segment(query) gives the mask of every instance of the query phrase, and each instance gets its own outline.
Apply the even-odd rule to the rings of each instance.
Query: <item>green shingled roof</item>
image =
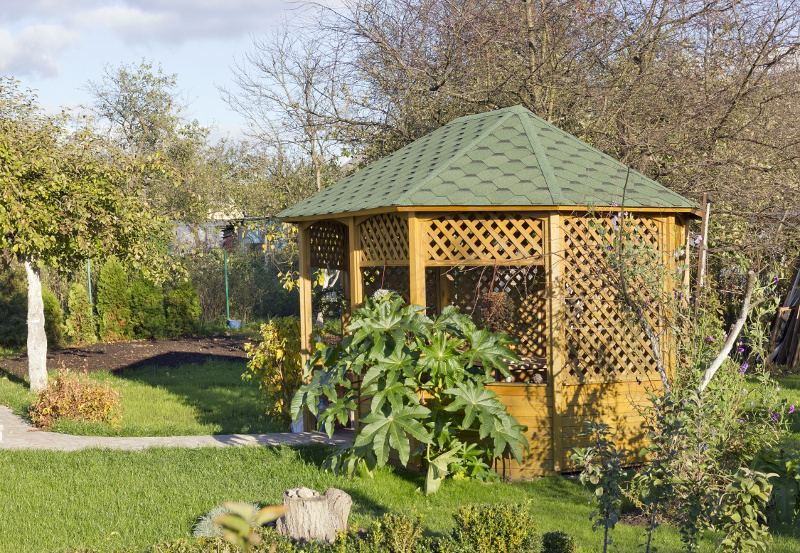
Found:
[[[627,170],[626,166],[543,120],[520,105],[490,112],[459,118],[384,158],[371,164],[311,197],[279,213],[280,218],[329,215],[389,207],[476,206],[609,206],[622,204]],[[673,209],[699,209],[698,205],[637,172],[631,170],[624,202],[625,207],[649,207]]]

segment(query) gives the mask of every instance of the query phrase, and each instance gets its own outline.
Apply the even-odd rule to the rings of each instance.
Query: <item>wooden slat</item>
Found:
[[[659,393],[661,389],[661,381],[649,381],[639,382],[634,380],[627,382],[605,383],[591,383],[580,385],[564,386],[562,405],[571,404],[586,404],[615,402],[646,401],[648,391]]]
[[[580,414],[568,416],[566,415],[562,416],[562,429],[573,428],[579,428],[583,430],[585,421],[590,420],[607,424],[613,428],[623,426],[637,425],[641,428],[648,420],[637,413],[621,413],[599,412],[589,416],[584,416]]]
[[[642,409],[642,405],[637,405],[626,402],[621,403],[579,405],[571,404],[567,404],[563,412],[564,417],[578,418],[582,420],[598,420],[601,422],[606,422],[605,417],[612,416],[640,415]]]
[[[551,388],[544,384],[505,383],[499,381],[498,383],[490,384],[485,387],[502,397],[511,396],[535,397],[539,398],[548,397],[552,397]]]
[[[610,433],[613,438],[618,441],[642,438],[646,437],[647,430],[642,427],[642,422],[635,422],[631,424],[611,425]],[[584,429],[583,425],[577,426],[564,427],[562,433],[565,446],[569,445],[571,447],[574,442],[579,441],[579,435]]]

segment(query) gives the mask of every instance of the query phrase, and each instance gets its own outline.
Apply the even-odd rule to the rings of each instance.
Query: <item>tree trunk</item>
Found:
[[[320,540],[329,543],[333,542],[338,532],[345,532],[347,528],[347,521],[352,503],[351,497],[341,490],[329,488],[323,496],[316,491],[303,487],[287,490],[283,494],[283,505],[289,509],[286,515],[276,521],[276,528],[279,533],[300,541]]]
[[[41,279],[39,267],[32,265],[29,260],[24,263],[27,279],[28,310],[27,319],[27,349],[29,369],[30,390],[36,393],[43,391],[47,388],[47,371],[46,367],[47,347]]]

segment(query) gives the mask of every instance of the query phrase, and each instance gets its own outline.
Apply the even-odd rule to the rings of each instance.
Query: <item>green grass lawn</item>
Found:
[[[124,547],[145,548],[156,543],[190,536],[194,522],[226,499],[276,505],[285,489],[303,485],[322,491],[331,486],[343,489],[353,497],[352,525],[366,527],[385,512],[420,513],[427,535],[442,535],[453,529],[451,514],[465,503],[525,502],[544,532],[563,530],[575,536],[584,553],[602,550],[602,534],[591,532],[589,492],[573,479],[553,477],[530,482],[486,485],[475,481],[446,481],[438,493],[427,498],[416,490],[422,483],[419,478],[387,467],[377,471],[374,478],[360,476],[350,481],[319,469],[327,450],[320,448],[246,448],[154,449],[137,452],[98,450],[64,452],[0,450],[0,553],[56,551],[85,546],[110,551]],[[99,374],[96,379],[110,379],[124,396],[123,435],[195,434],[258,431],[263,408],[257,388],[240,380],[242,364],[210,363],[203,366],[187,366],[176,369],[137,370],[117,375]],[[0,376],[0,401],[23,412],[32,399],[23,382]],[[622,552],[640,550],[645,530],[620,524],[613,532],[615,546]],[[660,527],[655,536],[659,553],[682,551],[678,531],[670,527]],[[770,551],[779,553],[800,552],[800,532],[776,535]],[[800,377],[780,377],[781,395],[791,404],[800,405]],[[793,416],[787,439],[800,441],[800,426]],[[713,539],[707,535],[699,551],[712,552]]]
[[[783,438],[781,444],[787,451],[791,450],[800,451],[800,375],[787,376],[777,377],[776,380],[781,388],[780,393],[781,399],[785,399],[788,405],[794,405],[797,409],[793,415],[788,418],[788,429]]]
[[[248,447],[225,449],[156,449],[140,452],[93,450],[67,453],[55,452],[0,451],[0,464],[4,472],[0,485],[0,521],[0,552],[17,553],[49,551],[81,546],[110,550],[127,546],[143,548],[156,542],[188,537],[196,520],[225,499],[272,504],[280,503],[282,490],[303,485],[322,491],[332,486],[343,489],[353,497],[351,524],[364,528],[385,512],[420,513],[427,534],[442,535],[453,529],[451,514],[465,503],[527,502],[542,532],[561,530],[575,535],[584,552],[601,551],[601,534],[591,531],[589,492],[572,479],[552,477],[524,483],[486,485],[475,481],[446,481],[438,493],[428,498],[415,490],[423,483],[418,478],[386,468],[377,471],[374,479],[363,475],[350,480],[320,471],[319,465],[326,453],[322,448],[278,448]],[[620,552],[636,551],[644,533],[642,528],[619,525],[612,535]],[[681,551],[677,530],[664,526],[657,531],[656,543],[661,553]],[[788,553],[800,550],[800,540],[778,537],[771,551]],[[706,538],[700,551],[713,551],[712,541]]]
[[[0,451],[3,477],[0,481],[0,553],[21,553],[60,550],[80,546],[110,551],[124,547],[144,548],[157,542],[189,537],[195,521],[223,501],[233,500],[271,504],[280,503],[283,490],[303,485],[322,491],[332,486],[345,490],[354,498],[350,524],[364,528],[385,512],[420,513],[428,535],[443,535],[453,528],[452,513],[465,503],[510,502],[527,503],[542,532],[562,530],[575,536],[583,552],[601,551],[601,533],[591,532],[589,492],[572,479],[553,477],[530,482],[488,485],[473,481],[446,481],[438,493],[427,497],[416,491],[422,482],[417,477],[387,468],[377,470],[374,479],[362,475],[351,480],[321,471],[319,465],[327,451],[319,447],[297,448],[246,447],[225,449],[154,449],[141,452],[90,450],[76,452]],[[642,528],[619,525],[612,535],[619,552],[635,552],[644,532]],[[673,527],[658,528],[655,541],[661,553],[681,551],[678,533]],[[788,553],[800,550],[799,539],[777,536],[771,552]],[[713,552],[713,541],[707,536],[699,551]]]
[[[187,365],[174,369],[154,367],[92,374],[92,378],[101,382],[109,382],[121,395],[122,417],[118,433],[111,425],[70,421],[60,422],[53,430],[60,432],[79,435],[160,436],[282,432],[288,429],[267,418],[262,395],[255,385],[240,379],[245,367],[244,363],[211,361],[203,365]],[[4,374],[0,379],[0,404],[9,405],[19,415],[25,415],[34,398],[23,381]]]

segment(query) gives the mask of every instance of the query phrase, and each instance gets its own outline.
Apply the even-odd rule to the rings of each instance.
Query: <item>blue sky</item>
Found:
[[[287,17],[292,17],[298,12],[299,3],[279,0],[5,0],[0,11],[0,73],[19,79],[24,87],[37,90],[41,105],[51,111],[63,106],[74,107],[92,102],[90,96],[81,89],[89,81],[101,81],[105,65],[114,68],[124,64],[138,64],[143,58],[160,65],[166,74],[178,74],[178,86],[185,94],[191,118],[207,126],[216,125],[218,129],[212,136],[238,135],[244,123],[238,114],[232,112],[220,97],[217,86],[231,87],[231,66],[250,49],[252,35],[268,31]]]

